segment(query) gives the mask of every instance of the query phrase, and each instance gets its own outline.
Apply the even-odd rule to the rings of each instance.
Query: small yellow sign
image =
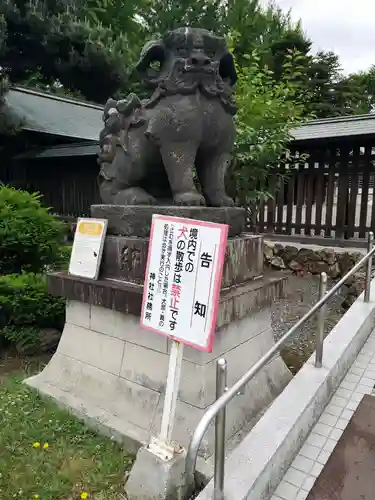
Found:
[[[103,228],[101,223],[95,222],[91,222],[83,221],[79,223],[78,228],[79,233],[89,236],[100,236],[102,232]]]

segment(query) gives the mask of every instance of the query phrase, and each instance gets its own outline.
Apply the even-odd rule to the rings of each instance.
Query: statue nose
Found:
[[[203,54],[195,54],[191,59],[191,63],[193,66],[200,67],[208,66],[211,62],[210,58]]]

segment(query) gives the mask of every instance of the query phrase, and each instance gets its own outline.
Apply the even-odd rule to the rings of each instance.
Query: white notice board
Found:
[[[173,339],[201,350],[211,352],[222,277],[222,271],[227,241],[228,225],[157,215],[153,215],[147,267],[146,271],[141,318],[141,326],[152,331],[169,336]]]
[[[105,219],[79,218],[77,223],[70,262],[69,269],[69,274],[95,280],[98,279],[103,250],[104,241],[106,234],[108,221]]]

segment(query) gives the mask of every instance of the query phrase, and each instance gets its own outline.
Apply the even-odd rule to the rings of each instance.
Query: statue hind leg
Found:
[[[100,169],[98,180],[100,195],[102,200],[105,204],[128,205],[146,205],[155,204],[155,198],[138,185],[144,176],[144,167],[141,161],[138,165],[138,159],[131,156],[118,142],[117,137],[112,137],[106,142],[110,144],[99,159]]]
[[[135,186],[124,187],[124,186],[119,187],[115,179],[106,179],[99,175],[99,189],[102,202],[106,204],[125,205],[151,205],[156,203],[156,199],[142,188]]]

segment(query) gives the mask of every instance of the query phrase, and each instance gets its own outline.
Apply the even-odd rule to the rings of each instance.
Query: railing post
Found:
[[[224,479],[225,457],[225,437],[226,415],[226,406],[224,406],[218,413],[215,419],[215,454],[214,477],[214,500],[224,500]],[[219,359],[217,362],[216,377],[216,400],[225,393],[227,389],[227,363],[225,359]]]
[[[319,309],[318,324],[318,330],[316,336],[315,368],[322,368],[323,353],[324,337],[324,333],[326,310],[326,303]],[[327,283],[327,274],[323,271],[320,276],[319,293],[319,300],[323,299],[326,293]]]
[[[372,272],[372,256],[367,260],[366,275],[365,287],[364,300],[365,302],[369,302],[370,298],[371,278]],[[374,233],[370,231],[368,234],[368,238],[367,253],[371,252],[372,248],[373,248],[374,238]]]

